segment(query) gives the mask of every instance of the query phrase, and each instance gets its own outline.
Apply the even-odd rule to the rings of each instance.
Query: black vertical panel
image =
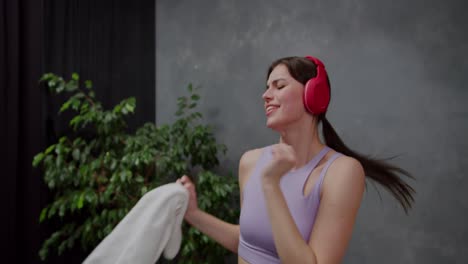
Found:
[[[9,263],[38,263],[37,253],[41,243],[41,229],[38,223],[38,217],[45,198],[44,187],[41,181],[40,172],[31,166],[32,157],[44,147],[43,134],[41,95],[37,82],[42,70],[42,39],[43,33],[42,20],[43,16],[42,7],[42,1],[32,0],[0,1],[0,96],[1,144],[1,168],[0,179],[2,183],[2,187],[0,199],[2,203],[1,231],[2,250],[2,262]]]

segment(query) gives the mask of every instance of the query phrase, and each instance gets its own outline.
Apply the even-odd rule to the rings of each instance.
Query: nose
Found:
[[[262,97],[265,102],[268,102],[272,100],[273,96],[272,97],[272,92],[270,88],[267,88],[265,92],[263,93]]]

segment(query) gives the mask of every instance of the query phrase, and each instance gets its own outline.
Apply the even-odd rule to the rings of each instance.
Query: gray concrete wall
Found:
[[[231,0],[207,1],[158,0],[156,8],[156,49],[157,71],[156,120],[159,124],[172,121],[177,96],[183,95],[189,81],[201,86],[201,111],[216,130],[217,138],[228,146],[227,156],[223,158],[223,169],[236,173],[239,156],[246,150],[276,142],[278,137],[266,128],[261,95],[265,87],[266,69],[272,60],[283,56],[312,54],[322,58],[326,65],[332,82],[332,99],[328,117],[347,144],[358,151],[382,157],[400,154],[395,163],[412,172],[417,180],[411,183],[417,189],[416,205],[407,217],[396,203],[385,191],[381,190],[382,200],[370,183],[357,220],[351,243],[344,263],[468,263],[468,179],[465,174],[468,168],[468,88],[468,43],[466,5],[463,1],[407,0],[381,1],[368,0],[316,1],[295,1],[265,0],[237,1]]]

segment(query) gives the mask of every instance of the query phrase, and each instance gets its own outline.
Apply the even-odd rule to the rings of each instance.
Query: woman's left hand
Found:
[[[291,146],[284,143],[280,143],[272,146],[271,150],[273,158],[271,162],[264,168],[263,172],[263,176],[264,180],[271,181],[278,183],[282,176],[288,172],[295,167],[296,163],[296,155],[294,150]]]

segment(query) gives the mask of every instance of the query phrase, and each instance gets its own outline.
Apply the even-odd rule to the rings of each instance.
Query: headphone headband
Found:
[[[316,58],[312,56],[307,56],[304,58],[308,59],[316,64],[317,67],[319,67],[319,66],[323,68],[325,68],[324,64],[317,58]]]

